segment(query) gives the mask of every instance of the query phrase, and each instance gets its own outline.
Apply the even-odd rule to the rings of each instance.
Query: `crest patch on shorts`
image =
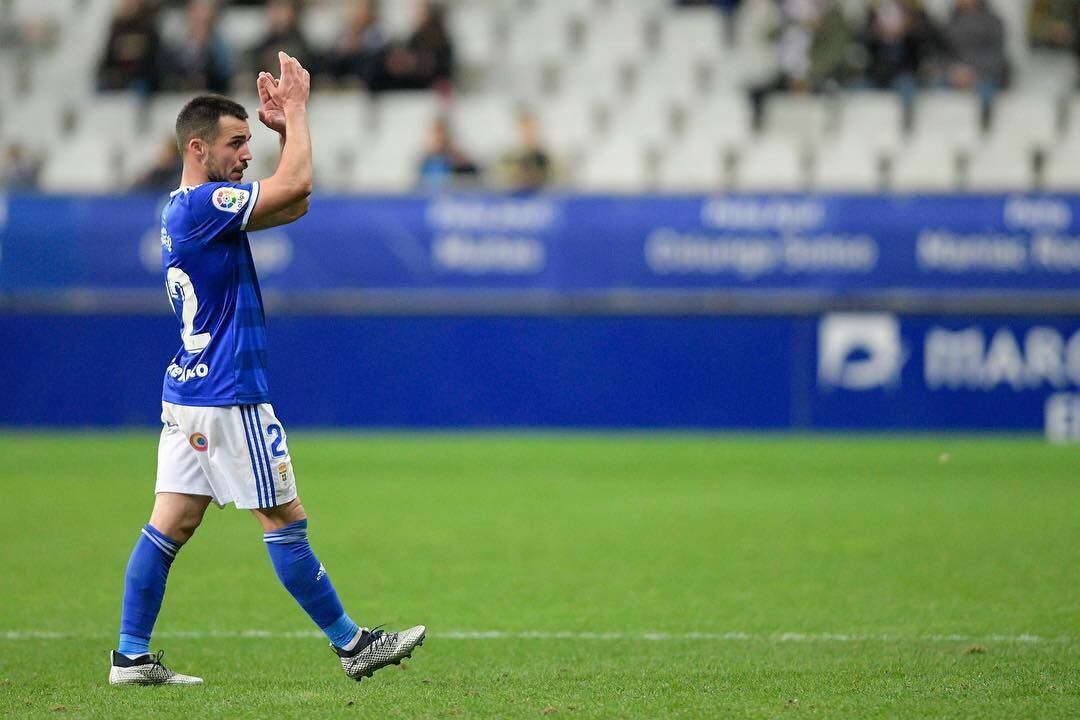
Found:
[[[190,436],[189,441],[190,444],[193,449],[199,452],[206,452],[208,448],[208,440],[204,434],[196,432]]]
[[[213,192],[212,201],[215,207],[222,211],[235,214],[241,210],[249,199],[250,195],[248,191],[237,188],[227,187],[222,187]]]

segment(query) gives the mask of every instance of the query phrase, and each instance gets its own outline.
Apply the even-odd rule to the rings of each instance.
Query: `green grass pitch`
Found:
[[[148,433],[40,434],[5,432],[0,439],[0,717],[243,718],[653,718],[657,717],[1080,718],[1080,447],[1053,447],[1033,438],[803,438],[786,436],[465,434],[460,435],[292,434],[290,444],[304,502],[312,519],[311,540],[352,615],[364,624],[428,624],[428,641],[402,669],[390,667],[359,684],[346,680],[329,649],[274,577],[255,520],[246,512],[210,509],[202,527],[175,562],[152,648],[166,648],[166,663],[207,679],[197,688],[112,688],[107,685],[107,652],[115,643],[124,566],[151,505],[157,436]]]

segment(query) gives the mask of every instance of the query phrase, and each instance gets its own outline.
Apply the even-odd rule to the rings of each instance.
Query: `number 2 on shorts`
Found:
[[[285,456],[286,452],[283,447],[284,435],[282,427],[276,424],[271,424],[266,426],[266,433],[274,440],[271,444],[271,455],[275,458],[280,458]]]

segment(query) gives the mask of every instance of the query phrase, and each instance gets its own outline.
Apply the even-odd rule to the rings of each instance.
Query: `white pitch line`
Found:
[[[792,632],[776,633],[718,632],[686,632],[682,633],[640,632],[503,631],[480,631],[450,630],[429,632],[427,637],[449,640],[560,640],[682,642],[692,641],[722,642],[755,640],[786,643],[929,642],[939,643],[970,642],[1033,644],[1046,643],[1072,644],[1077,640],[1069,636],[1049,637],[1029,634],[1011,635],[996,634],[983,636],[944,634],[909,636],[881,634],[815,633]],[[154,634],[154,638],[213,639],[269,639],[322,638],[324,634],[313,630],[287,631],[247,630],[187,630],[161,631]],[[0,640],[15,641],[108,638],[112,633],[70,633],[55,631],[29,630],[25,631],[0,631]]]

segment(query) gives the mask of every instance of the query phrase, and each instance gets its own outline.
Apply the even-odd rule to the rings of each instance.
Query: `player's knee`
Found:
[[[185,543],[192,537],[202,520],[202,513],[174,513],[167,517],[156,517],[151,519],[151,525],[157,530],[170,539],[181,544]]]
[[[288,503],[273,508],[257,509],[252,510],[265,531],[274,531],[308,518],[299,498],[295,498]]]
[[[181,542],[185,542],[191,538],[201,523],[203,516],[201,513],[197,514],[185,515],[180,521],[178,529],[182,536],[181,538],[176,538]]]

